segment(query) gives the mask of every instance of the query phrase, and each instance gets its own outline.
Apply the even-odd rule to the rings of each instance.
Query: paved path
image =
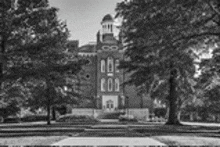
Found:
[[[65,139],[51,145],[54,146],[164,146],[166,145],[162,143],[153,139],[147,137],[137,138],[125,138],[127,137],[122,138],[110,137],[109,138],[105,137],[99,137],[101,138],[93,137],[72,137]]]
[[[220,127],[220,123],[212,123],[198,122],[180,122],[184,125],[195,125],[199,126],[212,127]]]

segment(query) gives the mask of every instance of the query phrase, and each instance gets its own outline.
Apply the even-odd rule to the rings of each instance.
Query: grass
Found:
[[[0,138],[0,145],[3,146],[1,145],[13,146],[30,145],[50,145],[66,138],[68,137],[66,136],[48,136],[44,137],[40,136],[36,136],[34,137],[18,137]]]
[[[208,145],[206,146],[220,145],[220,125],[216,124],[210,125],[202,123],[188,123],[182,126],[163,125],[163,123],[147,123],[128,123],[124,125],[116,123],[108,124],[103,123],[99,123],[95,125],[75,125],[58,123],[54,123],[50,126],[48,126],[44,123],[38,123],[12,124],[0,124],[0,135],[3,137],[0,137],[0,145],[49,145],[59,141],[67,137],[67,136],[81,134],[81,136],[88,136],[93,137],[97,136],[99,137],[104,136],[133,137],[142,137],[140,136],[150,137],[168,145]],[[74,130],[80,128],[89,130],[94,129],[98,129],[95,131],[84,131],[78,132]],[[10,133],[14,134],[18,133],[16,137],[11,137],[14,135],[9,136]],[[32,133],[35,137],[28,136],[27,133]],[[9,135],[8,138],[4,135]]]
[[[184,146],[215,146],[220,145],[220,139],[218,138],[210,137],[206,137],[190,136],[152,136],[154,137],[150,137],[161,142],[167,145],[172,146],[181,146],[179,145]]]
[[[220,137],[220,127],[216,126],[208,126],[190,125],[177,126],[169,125],[162,125],[156,124],[154,125],[149,125],[143,126],[145,125],[135,126],[130,126],[133,130],[139,133],[145,134],[145,136],[149,136],[164,135],[171,135],[169,134],[176,135],[180,135],[178,134],[187,135],[185,134],[192,136],[192,135],[201,136],[211,136]]]

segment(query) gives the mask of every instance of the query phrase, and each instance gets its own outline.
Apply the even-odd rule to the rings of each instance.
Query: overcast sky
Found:
[[[59,8],[59,18],[66,21],[71,34],[71,39],[78,40],[79,40],[80,44],[81,45],[85,44],[89,42],[92,42],[96,40],[96,34],[101,27],[100,23],[105,14],[110,14],[114,15],[115,13],[115,9],[117,2],[121,2],[123,0],[49,0],[51,6],[53,6]]]

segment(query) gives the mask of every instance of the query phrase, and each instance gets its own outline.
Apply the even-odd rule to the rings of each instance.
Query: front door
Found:
[[[112,100],[110,100],[106,102],[106,110],[109,111],[114,111],[114,104]]]
[[[108,111],[115,111],[118,107],[118,96],[116,95],[103,95],[102,98],[102,106],[103,110]]]

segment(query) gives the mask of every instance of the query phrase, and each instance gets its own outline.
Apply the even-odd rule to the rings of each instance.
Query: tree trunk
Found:
[[[4,55],[6,47],[6,43],[4,35],[1,35],[1,40],[0,44],[1,42],[0,51],[0,87],[2,87],[3,80],[3,76],[5,75],[3,75],[4,69]],[[1,91],[3,89],[1,88],[0,88]]]
[[[169,96],[168,101],[169,99],[169,112],[168,121],[165,123],[168,125],[180,125],[180,122],[178,118],[179,111],[178,110],[178,101],[176,93],[176,86],[175,81],[177,72],[175,68],[174,70],[172,63],[171,62],[170,73],[170,77],[169,81],[170,87]]]
[[[50,108],[50,104],[48,102],[47,107],[47,125],[50,125],[51,124],[50,117],[51,109]]]
[[[6,38],[4,34],[4,32],[2,32],[1,35],[1,40],[0,44],[1,42],[0,51],[0,85],[1,87],[3,80],[2,82],[3,78],[3,74],[4,60],[3,62],[4,58],[4,55],[6,47]],[[3,27],[4,29],[4,24]],[[4,16],[3,17],[4,19]]]
[[[143,95],[140,95],[140,108],[143,108],[144,101],[143,100]]]
[[[56,111],[54,105],[52,108],[52,120],[56,120]]]
[[[47,125],[50,125],[51,123],[50,116],[51,110],[51,106],[50,93],[50,89],[51,88],[47,87]],[[47,85],[48,87],[48,84]]]

